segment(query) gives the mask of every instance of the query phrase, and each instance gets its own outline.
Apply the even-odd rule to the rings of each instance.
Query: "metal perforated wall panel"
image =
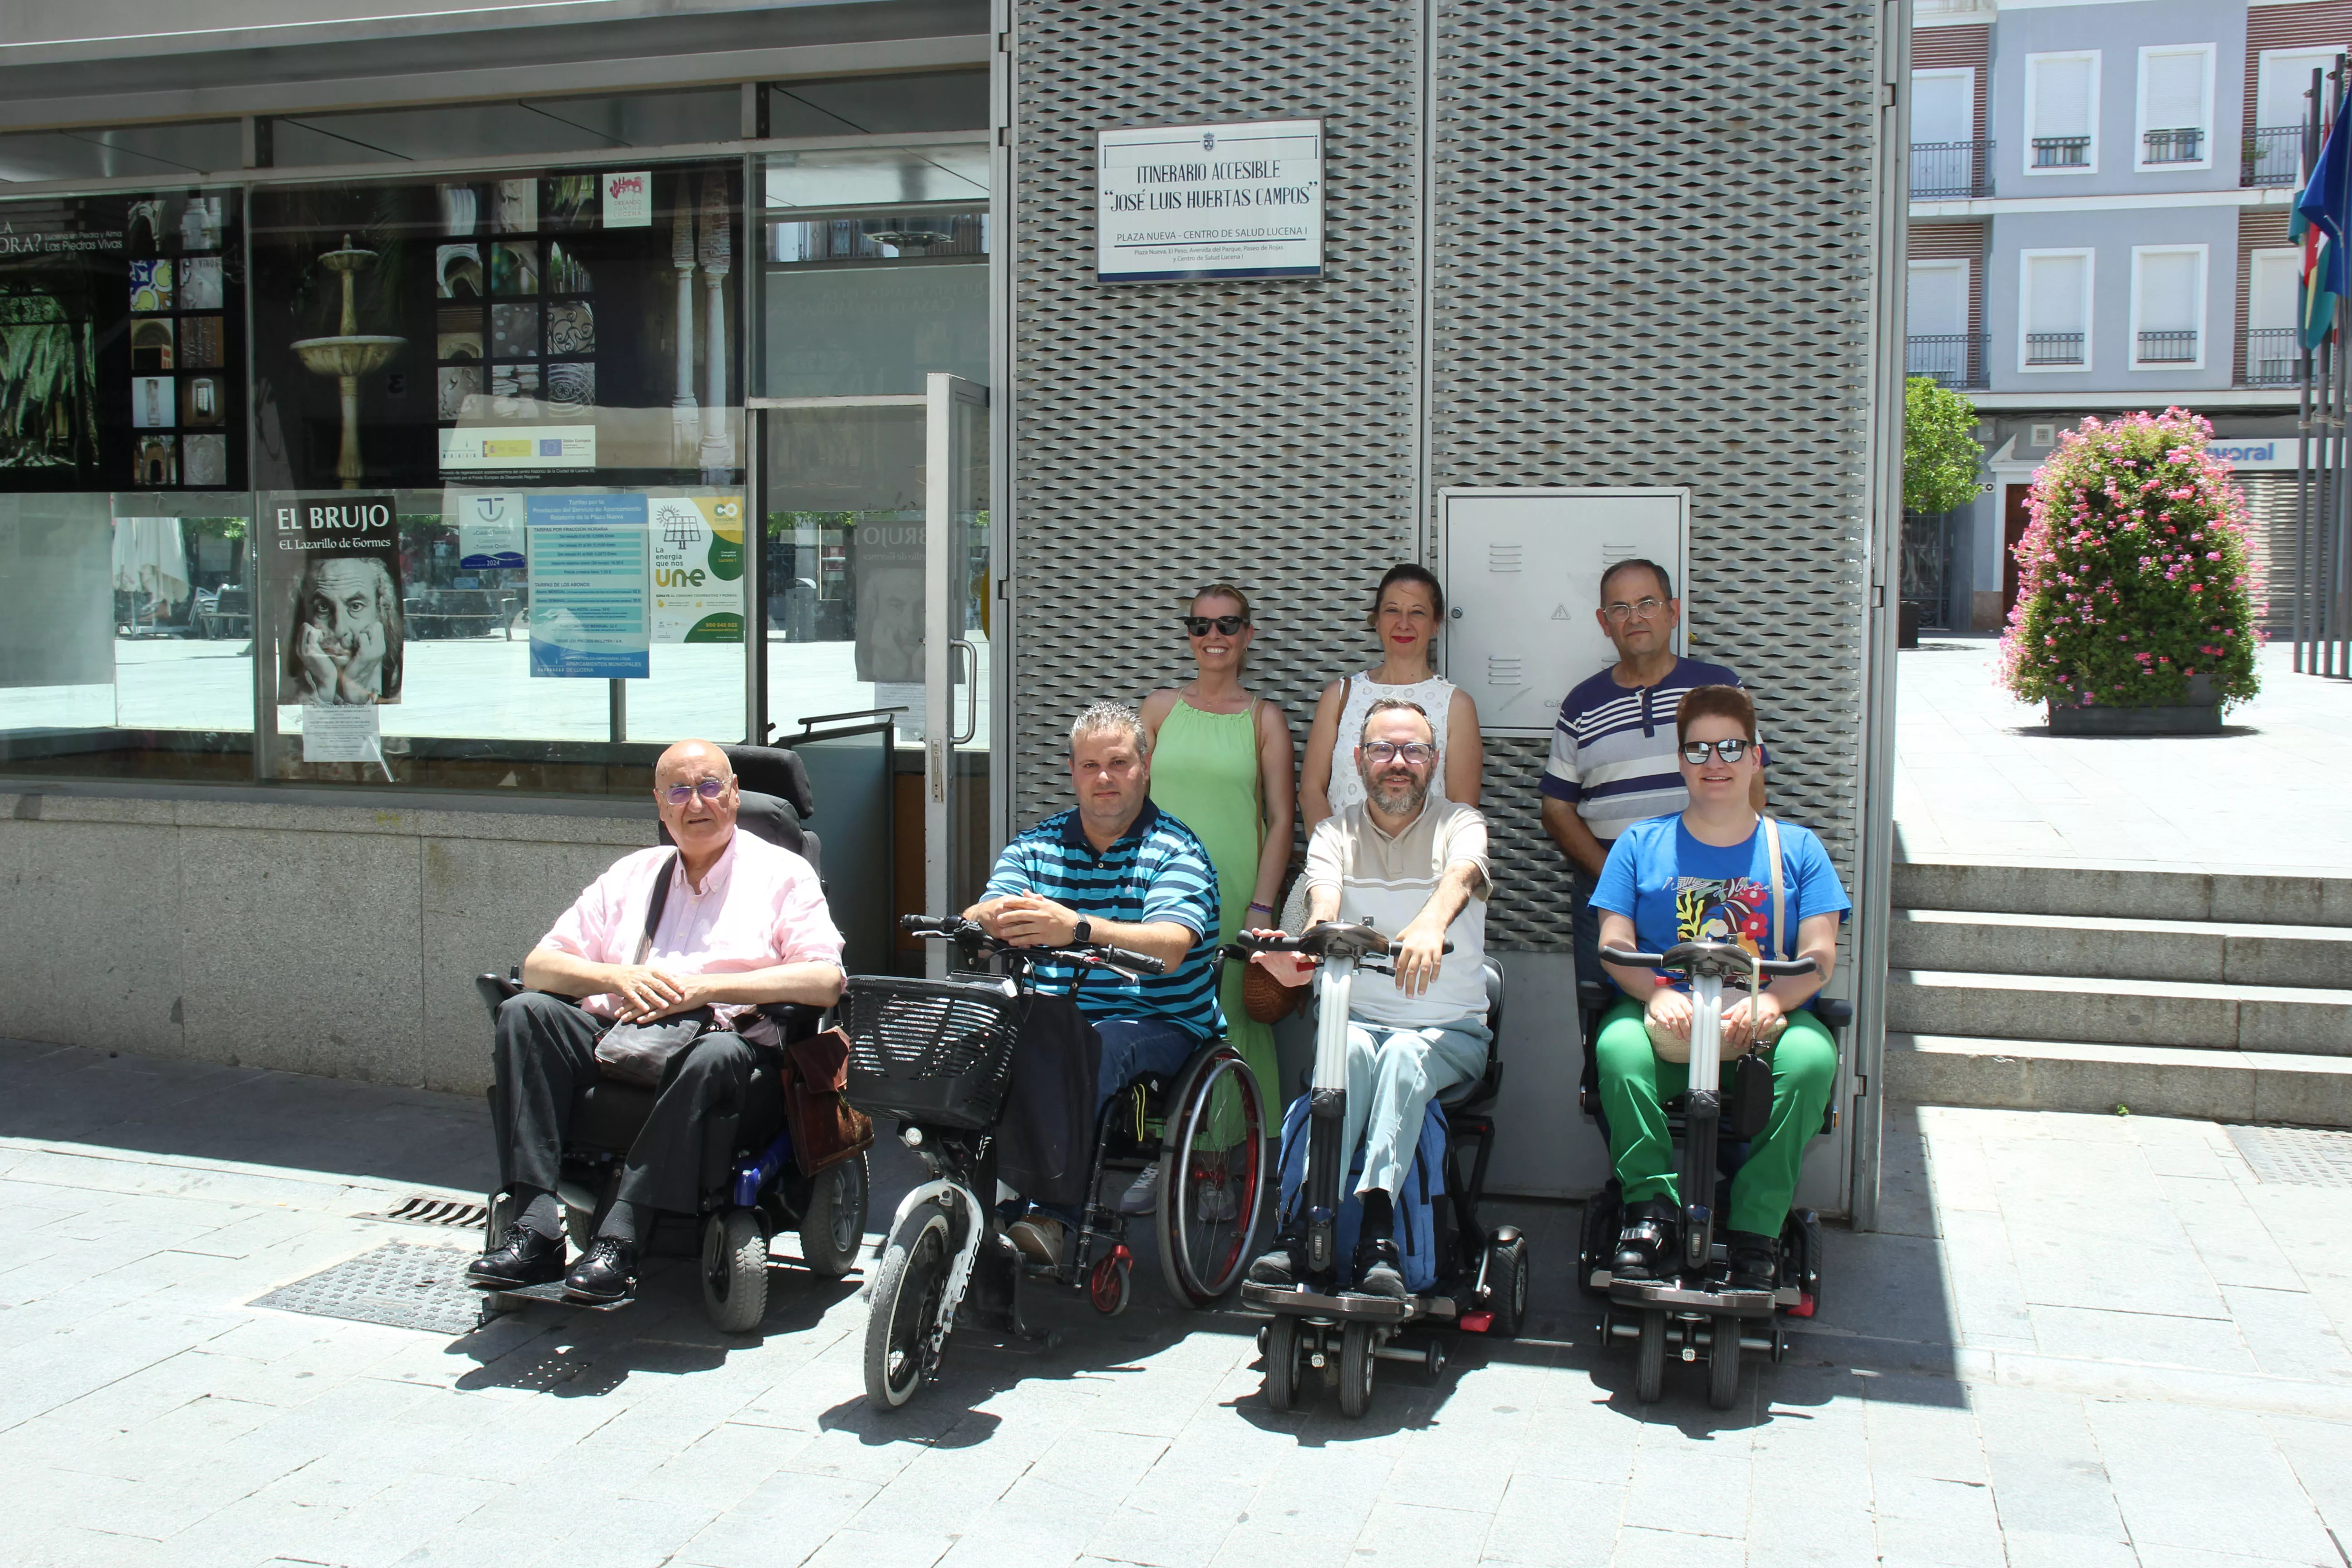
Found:
[[[1687,485],[1693,489],[1691,579],[1683,591],[1692,654],[1730,665],[1755,690],[1772,759],[1769,783],[1776,813],[1816,828],[1853,887],[1863,633],[1877,15],[1871,5],[1679,4],[1526,5],[1523,0],[1440,0],[1436,31],[1435,193],[1429,366],[1431,485]],[[1507,944],[1555,944],[1569,937],[1564,864],[1535,821],[1539,742],[1489,742],[1486,807],[1514,876],[1501,880],[1488,931]]]
[[[1016,0],[1013,331],[1014,821],[1024,825],[1067,802],[1059,760],[1068,717],[1100,696],[1136,697],[1190,671],[1172,618],[1190,587],[1228,575],[1253,591],[1262,628],[1251,684],[1286,705],[1301,740],[1318,687],[1374,652],[1360,616],[1383,565],[1423,554],[1440,485],[1689,484],[1695,492],[1694,651],[1734,663],[1759,689],[1774,744],[1774,797],[1786,816],[1820,826],[1846,873],[1853,852],[1876,10],[1871,5],[1365,3],[1187,9],[1129,0]],[[1311,116],[1326,119],[1327,276],[1319,281],[1102,287],[1093,281],[1093,132],[1102,126]],[[1488,928],[1499,945],[1564,946],[1568,932],[1559,858],[1535,824],[1539,743],[1489,741],[1485,801],[1512,868]]]

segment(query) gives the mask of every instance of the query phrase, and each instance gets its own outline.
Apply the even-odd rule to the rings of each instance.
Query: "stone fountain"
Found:
[[[341,396],[341,444],[337,470],[343,489],[358,489],[362,472],[358,433],[358,378],[386,364],[405,342],[403,337],[359,334],[354,295],[354,273],[376,262],[377,252],[354,247],[347,234],[341,248],[322,254],[320,263],[341,278],[341,310],[339,335],[296,341],[292,345],[310,372],[338,378]]]

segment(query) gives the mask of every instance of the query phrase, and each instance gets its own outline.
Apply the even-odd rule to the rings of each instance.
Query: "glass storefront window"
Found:
[[[237,170],[243,163],[243,129],[240,121],[229,120],[164,124],[26,132],[0,134],[0,183],[125,178],[181,181],[196,175]]]
[[[669,91],[442,105],[429,107],[272,117],[270,163],[278,168],[473,157],[534,158],[567,153],[697,144],[737,140],[741,134],[741,89],[729,86]]]
[[[951,131],[984,131],[990,124],[987,70],[978,69],[898,75],[796,80],[771,85],[768,90],[768,131],[772,137],[826,137],[852,134],[896,135]]]

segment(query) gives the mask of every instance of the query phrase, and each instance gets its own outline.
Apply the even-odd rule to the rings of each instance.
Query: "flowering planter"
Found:
[[[2047,710],[2048,729],[2053,735],[2135,736],[2219,733],[2222,729],[2221,702],[2210,697],[2211,679],[2201,673],[2189,678],[2190,703],[2131,707],[2109,705],[2075,706],[2049,703]]]

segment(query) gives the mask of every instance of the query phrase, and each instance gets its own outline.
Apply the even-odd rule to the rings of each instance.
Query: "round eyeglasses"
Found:
[[[1429,742],[1397,743],[1383,742],[1366,742],[1362,749],[1366,759],[1377,764],[1385,764],[1400,759],[1412,765],[1425,765],[1436,755],[1436,748]]]
[[[1685,742],[1679,750],[1684,760],[1694,766],[1703,765],[1707,762],[1710,752],[1723,762],[1728,763],[1738,763],[1757,742],[1742,738],[1733,738],[1716,742]]]
[[[1654,596],[1646,596],[1633,603],[1617,602],[1606,605],[1603,613],[1609,621],[1621,624],[1630,619],[1650,620],[1655,617],[1664,607],[1664,602]]]

